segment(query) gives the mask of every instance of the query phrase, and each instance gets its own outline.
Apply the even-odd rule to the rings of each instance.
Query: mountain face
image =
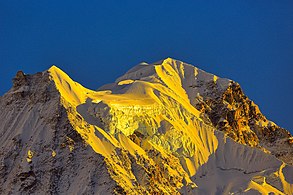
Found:
[[[13,86],[4,96],[0,97],[0,175],[0,193],[5,194],[266,194],[270,193],[281,194],[293,194],[293,138],[289,132],[270,121],[261,113],[257,105],[246,96],[238,83],[205,72],[191,65],[169,58],[153,64],[140,63],[114,82],[103,86],[96,91],[90,90],[75,82],[59,68],[53,66],[47,71],[29,76],[19,71],[13,81]]]

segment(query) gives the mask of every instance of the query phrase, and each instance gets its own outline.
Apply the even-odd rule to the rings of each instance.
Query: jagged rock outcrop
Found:
[[[293,146],[290,140],[292,140],[292,135],[286,130],[278,126],[273,122],[268,120],[260,111],[259,107],[244,94],[239,84],[233,81],[231,81],[230,85],[224,90],[218,88],[215,84],[207,85],[208,92],[203,94],[201,99],[196,102],[195,107],[207,115],[207,117],[214,127],[218,130],[225,132],[230,137],[239,143],[246,144],[253,147],[263,147],[268,152],[270,152],[278,158],[292,165],[293,165]]]
[[[293,194],[293,182],[291,177],[293,173],[292,160],[292,137],[288,131],[267,120],[253,102],[246,97],[238,84],[228,79],[223,79],[182,62],[168,58],[153,64],[140,64],[130,70],[111,84],[106,85],[95,91],[87,89],[75,82],[59,68],[53,66],[47,71],[33,75],[27,75],[19,71],[15,77],[12,89],[0,98],[0,121],[0,158],[1,162],[0,173],[0,191],[4,194],[176,194],[187,194],[264,193]]]

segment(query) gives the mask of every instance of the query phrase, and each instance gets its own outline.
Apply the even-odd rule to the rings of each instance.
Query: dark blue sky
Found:
[[[167,57],[172,57],[196,65],[200,68],[223,77],[229,78],[239,82],[247,95],[258,104],[265,115],[279,125],[293,131],[293,95],[292,91],[293,77],[293,0],[250,0],[210,1],[206,0],[198,1],[120,1],[94,1],[90,0],[84,1],[58,1],[0,0],[0,94],[6,92],[11,86],[11,80],[17,70],[23,70],[27,73],[33,73],[48,69],[52,64],[56,64],[66,72],[75,80],[89,88],[95,89],[102,85],[113,81],[137,63],[144,61],[151,63]]]

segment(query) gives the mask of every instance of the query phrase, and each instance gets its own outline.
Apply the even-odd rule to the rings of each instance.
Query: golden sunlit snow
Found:
[[[193,100],[187,91],[185,86],[194,86],[195,79],[203,79],[225,89],[229,86],[230,80],[221,78],[204,72],[194,67],[172,59],[168,58],[152,65],[142,64],[125,74],[109,87],[105,86],[103,90],[94,91],[86,88],[74,81],[60,69],[54,66],[49,69],[49,73],[61,96],[61,102],[66,109],[71,125],[93,149],[97,153],[104,155],[111,177],[129,194],[151,193],[149,189],[153,184],[162,193],[175,194],[182,190],[190,193],[194,190],[199,193],[203,192],[201,186],[209,186],[205,192],[212,192],[221,182],[212,179],[208,182],[198,177],[204,177],[205,167],[210,167],[217,170],[216,163],[224,170],[227,163],[227,169],[237,165],[245,167],[254,166],[252,174],[234,173],[223,175],[223,179],[233,177],[242,179],[243,191],[256,190],[265,194],[271,192],[279,194],[292,194],[293,186],[286,179],[282,171],[285,165],[278,161],[266,162],[271,156],[257,149],[251,150],[251,148],[234,142],[221,133],[217,133],[213,127],[205,122],[203,114],[192,105]],[[157,167],[157,169],[164,169],[164,173],[169,176],[160,175],[145,182],[132,170],[130,161],[125,164],[119,162],[125,153],[129,153],[135,161],[143,166],[146,172],[152,171],[151,167]],[[274,176],[280,178],[283,193],[265,180]],[[239,186],[235,179],[231,181],[229,190]],[[257,171],[264,169],[270,165],[274,166],[274,170],[261,172]],[[229,144],[231,152],[226,155],[220,156]],[[200,99],[201,93],[200,89],[193,94]],[[27,160],[31,161],[33,153],[29,151]],[[266,155],[264,159],[256,159],[259,155]],[[176,183],[173,185],[165,184],[171,180]],[[155,157],[154,151],[162,157]],[[74,151],[74,143],[69,148]],[[52,157],[57,156],[53,150]],[[249,165],[250,161],[258,161]],[[236,159],[236,155],[243,156]]]

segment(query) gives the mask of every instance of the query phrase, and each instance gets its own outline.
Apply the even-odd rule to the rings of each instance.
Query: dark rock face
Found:
[[[212,122],[215,127],[221,131],[225,131],[228,135],[236,141],[240,143],[245,144],[252,146],[257,146],[259,142],[258,138],[255,132],[249,129],[249,123],[253,120],[259,120],[255,116],[260,113],[256,113],[257,108],[253,104],[243,93],[239,85],[233,82],[232,82],[230,86],[221,94],[213,101],[208,102],[211,108],[211,111],[207,113]],[[263,117],[262,114],[258,116]]]
[[[257,105],[248,98],[243,92],[239,84],[232,81],[230,85],[226,90],[222,91],[214,84],[206,85],[210,92],[203,95],[203,100],[196,104],[195,107],[205,113],[215,128],[226,133],[230,137],[240,143],[255,147],[263,147],[280,159],[291,165],[293,164],[293,144],[289,144],[292,139],[292,135],[285,129],[278,126],[272,122],[268,121],[264,115],[260,111]]]

